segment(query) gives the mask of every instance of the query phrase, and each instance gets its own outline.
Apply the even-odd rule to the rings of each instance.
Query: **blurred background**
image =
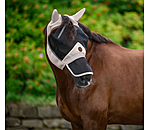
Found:
[[[44,48],[44,36],[42,32],[47,23],[51,20],[52,11],[56,8],[60,14],[64,14],[73,15],[82,8],[86,8],[85,14],[83,16],[80,20],[81,23],[88,27],[91,31],[96,32],[127,48],[136,49],[144,49],[144,0],[65,0],[61,1],[55,0],[6,0],[6,4],[5,19],[6,23],[5,28],[5,59],[6,91],[6,102],[13,101],[23,101],[35,104],[48,104],[55,101],[56,82],[52,71],[46,59]]]
[[[86,8],[86,12],[80,20],[81,23],[88,27],[91,31],[96,32],[110,39],[120,45],[132,49],[144,49],[144,0],[61,0],[63,1],[55,0],[5,0],[5,102],[6,100],[5,109],[5,116],[6,130],[50,130],[54,129],[61,130],[71,130],[70,124],[62,118],[56,105],[55,95],[56,93],[56,84],[54,76],[45,56],[44,45],[44,36],[42,32],[44,28],[51,19],[52,11],[56,8],[60,14],[64,14],[73,15],[82,8]],[[142,130],[144,126],[134,126],[112,125],[108,125],[106,130]]]

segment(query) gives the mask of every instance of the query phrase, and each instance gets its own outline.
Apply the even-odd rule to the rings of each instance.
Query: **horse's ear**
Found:
[[[77,21],[81,18],[85,11],[85,8],[83,8],[83,9],[79,11],[75,14],[71,17],[73,17],[75,21]]]
[[[54,9],[52,15],[52,23],[54,23],[59,19],[59,15],[57,9]]]

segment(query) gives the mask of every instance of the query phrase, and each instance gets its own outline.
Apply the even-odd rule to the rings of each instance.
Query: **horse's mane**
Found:
[[[98,43],[109,43],[107,42],[112,43],[114,42],[109,39],[97,33],[91,32],[89,28],[78,22],[78,23],[80,27],[80,29],[81,27],[83,31],[88,35],[90,40]]]

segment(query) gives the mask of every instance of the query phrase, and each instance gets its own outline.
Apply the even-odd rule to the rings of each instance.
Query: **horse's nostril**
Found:
[[[87,79],[90,81],[92,77],[90,76],[92,75],[87,75]]]
[[[90,85],[92,80],[92,75],[88,74],[90,75],[86,75],[78,77],[74,77],[74,80],[77,87],[80,88],[86,87]]]
[[[87,83],[91,81],[91,75],[84,75],[86,76],[81,76],[80,78],[82,82],[83,83]]]

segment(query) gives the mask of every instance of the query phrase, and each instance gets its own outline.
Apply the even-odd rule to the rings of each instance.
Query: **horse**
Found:
[[[56,96],[56,100],[60,113],[64,119],[70,122],[73,130],[106,130],[107,124],[139,125],[143,125],[144,123],[143,115],[144,111],[144,50],[134,50],[125,48],[121,46],[107,38],[97,33],[91,32],[90,29],[77,21],[81,18],[85,11],[85,7],[72,16],[66,15],[60,15],[56,9],[54,9],[52,15],[52,19],[46,26],[43,31],[45,38],[45,51],[47,59],[53,71],[56,81],[57,85]]]

